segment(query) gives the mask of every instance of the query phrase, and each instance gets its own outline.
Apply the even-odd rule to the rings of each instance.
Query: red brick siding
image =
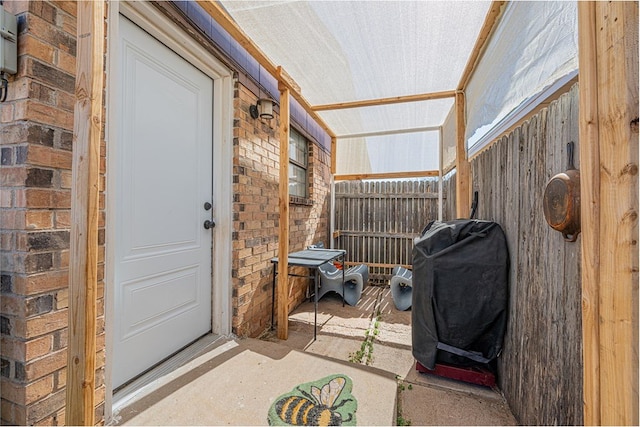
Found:
[[[233,212],[233,257],[232,266],[233,288],[233,332],[240,336],[258,336],[270,326],[271,312],[273,268],[270,259],[278,255],[279,217],[278,197],[280,161],[279,157],[278,116],[270,121],[251,118],[248,112],[249,106],[257,102],[256,89],[244,78],[241,83],[236,84],[234,106],[234,157],[233,186],[234,197]],[[309,198],[311,203],[307,205],[290,203],[290,251],[300,250],[313,243],[320,241],[327,243],[329,206],[328,201],[330,169],[330,155],[313,142],[310,146],[309,178],[310,184]],[[304,300],[308,280],[291,278],[290,304],[291,310]]]
[[[69,237],[70,226],[73,114],[75,101],[76,5],[74,1],[11,1],[4,3],[5,9],[18,16],[19,27],[18,50],[19,69],[17,74],[9,77],[9,91],[6,103],[0,104],[0,154],[2,169],[0,181],[0,235],[1,297],[0,302],[1,422],[15,424],[64,425],[64,416],[67,352]],[[104,394],[104,303],[100,296],[98,325],[97,421],[102,422]],[[100,232],[101,263],[104,259],[104,234]],[[98,279],[102,282],[103,270],[100,266]],[[103,213],[100,226],[104,226]]]

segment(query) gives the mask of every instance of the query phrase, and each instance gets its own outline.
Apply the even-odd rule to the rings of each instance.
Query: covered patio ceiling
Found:
[[[438,157],[438,132],[453,107],[456,93],[463,90],[503,2],[479,1],[363,1],[223,0],[219,3],[252,44],[270,61],[281,68],[295,83],[298,94],[326,125],[328,133],[337,141],[335,153],[339,165],[346,156],[352,170],[364,173],[430,170],[434,173],[441,166]],[[386,146],[381,143],[382,137],[390,142]]]
[[[491,4],[487,1],[253,1],[222,0],[222,4],[237,23],[274,63],[281,65],[300,86],[302,94],[338,136],[375,133],[440,126],[454,103],[450,93],[457,89]],[[385,98],[406,97],[434,93],[448,98],[396,104],[385,103]],[[372,99],[378,105],[346,109],[341,108]]]

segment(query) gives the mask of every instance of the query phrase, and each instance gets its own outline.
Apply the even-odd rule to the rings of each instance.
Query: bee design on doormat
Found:
[[[280,418],[288,424],[305,426],[309,425],[326,426],[340,426],[344,422],[352,421],[353,414],[349,414],[348,418],[343,420],[341,414],[335,410],[354,399],[344,399],[339,404],[334,405],[346,384],[346,379],[343,377],[335,377],[320,388],[311,385],[311,393],[304,391],[299,386],[296,388],[300,395],[286,396],[277,401],[275,405],[276,412]]]

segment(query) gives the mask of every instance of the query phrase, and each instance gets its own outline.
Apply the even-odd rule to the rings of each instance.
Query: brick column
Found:
[[[75,2],[9,1],[3,4],[9,12],[18,15],[19,33],[18,44],[19,72],[10,78],[7,102],[0,104],[0,143],[2,172],[0,176],[0,246],[1,292],[0,313],[1,411],[2,423],[64,425],[66,366],[69,245],[73,112],[75,100],[76,7]],[[102,420],[102,408],[96,420]],[[101,301],[99,311],[103,315]],[[102,371],[103,360],[99,358]]]

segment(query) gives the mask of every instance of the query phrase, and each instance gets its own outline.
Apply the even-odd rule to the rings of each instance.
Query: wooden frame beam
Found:
[[[583,319],[584,425],[638,425],[638,225],[638,2],[578,2],[580,89],[580,133]]]
[[[441,126],[428,126],[430,127],[409,128],[407,129],[382,131],[352,134],[339,135],[335,138],[342,139],[348,139],[366,137],[375,136],[396,135],[401,134],[414,133],[434,131],[439,131],[441,128]]]
[[[439,130],[438,151],[438,158],[439,162],[438,171],[438,221],[443,221],[443,207],[444,199],[443,195],[444,187],[443,158],[443,130],[441,126]]]
[[[451,90],[447,91],[403,96],[366,100],[318,105],[311,107],[315,111],[324,111],[344,109],[368,107],[401,103],[415,102],[438,99],[451,98],[455,96],[455,90]]]
[[[438,177],[438,170],[434,171],[425,171],[403,172],[381,173],[346,174],[336,175],[334,177],[335,181],[359,180],[370,179],[394,179],[407,178],[430,177]]]
[[[77,2],[76,100],[74,118],[74,140],[72,170],[72,186],[69,285],[69,329],[66,395],[66,424],[71,425],[94,425],[94,409],[96,350],[97,285],[98,248],[99,174],[103,100],[104,28],[105,5],[103,0]]]
[[[498,19],[502,12],[505,1],[493,1],[486,16],[482,27],[471,54],[468,60],[461,78],[458,84],[455,96],[456,104],[456,185],[456,217],[461,218],[466,218],[470,211],[472,187],[470,165],[466,143],[466,105],[465,92],[469,81],[475,70],[477,65],[481,58],[490,36],[497,25]]]
[[[255,58],[262,67],[276,78],[280,84],[287,88],[292,96],[302,107],[331,137],[335,136],[334,132],[314,110],[300,92],[300,88],[287,73],[283,70],[281,66],[276,66],[266,55],[235,22],[219,2],[212,0],[197,0],[197,3],[241,45],[251,55]]]
[[[395,263],[391,264],[381,263],[376,263],[366,262],[366,263],[368,267],[377,268],[393,268],[399,265],[410,270],[412,270],[413,265],[405,264],[399,264]],[[345,262],[344,265],[350,267],[350,266],[359,265],[363,264],[363,262],[357,261],[352,261],[350,262]]]
[[[290,106],[290,92],[287,85],[279,83],[280,95],[280,114],[279,135],[280,146],[279,155],[280,159],[279,174],[279,233],[277,299],[277,335],[279,339],[286,340],[288,336],[289,290],[288,262],[289,244],[289,187],[288,183],[289,163]]]
[[[581,268],[582,296],[583,379],[584,412],[583,413],[584,425],[600,425],[600,386],[598,309],[599,305],[598,285],[599,281],[599,244],[600,212],[599,201],[600,197],[599,174],[600,163],[598,145],[598,117],[596,52],[595,3],[586,1],[578,3],[578,37],[580,83],[579,88],[579,134],[581,200],[582,256]]]
[[[469,163],[465,137],[466,129],[466,104],[465,97],[463,92],[456,93],[456,214],[457,218],[467,218],[470,211],[471,195],[470,163]]]
[[[493,1],[490,7],[473,49],[457,87],[457,91],[465,91],[469,81],[477,65],[480,60],[490,36],[494,30],[497,24],[499,16],[501,15],[503,7],[506,1]]]
[[[279,339],[288,339],[288,320],[289,298],[288,273],[289,232],[289,202],[288,179],[289,148],[290,106],[290,97],[296,99],[305,111],[326,131],[331,138],[335,138],[335,134],[324,121],[311,107],[307,100],[301,95],[300,88],[281,66],[276,66],[235,22],[220,3],[212,0],[197,0],[198,4],[240,44],[248,53],[254,57],[263,68],[277,79],[280,93],[280,122],[279,126],[280,146],[279,193],[279,231],[277,299],[278,303],[277,318],[278,325],[277,334]]]

